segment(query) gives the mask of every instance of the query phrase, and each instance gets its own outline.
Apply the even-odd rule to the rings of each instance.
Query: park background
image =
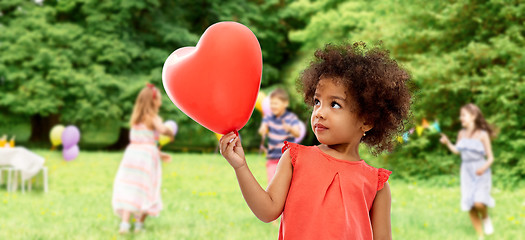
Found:
[[[162,88],[161,71],[164,62],[171,52],[181,47],[195,45],[206,28],[219,21],[237,21],[249,27],[258,38],[263,54],[263,69],[261,91],[268,93],[276,87],[284,87],[291,95],[290,109],[309,125],[309,110],[296,90],[296,78],[309,62],[314,51],[328,43],[364,41],[371,47],[380,42],[397,61],[411,72],[414,95],[411,116],[405,131],[421,126],[423,121],[438,122],[441,130],[454,140],[460,127],[459,108],[470,101],[479,105],[488,121],[496,126],[499,135],[492,141],[495,160],[493,167],[494,196],[497,204],[492,211],[496,232],[492,239],[516,239],[525,236],[525,162],[521,161],[525,152],[525,35],[525,2],[520,0],[460,1],[428,1],[414,0],[398,1],[276,0],[272,1],[212,0],[162,1],[154,0],[101,1],[83,0],[58,1],[1,0],[0,5],[0,135],[16,136],[16,144],[33,150],[46,158],[46,164],[50,169],[50,193],[6,194],[0,195],[0,239],[52,239],[61,237],[79,239],[106,239],[116,237],[118,219],[112,215],[110,204],[112,181],[125,146],[128,142],[129,119],[137,92],[148,82]],[[175,142],[163,147],[173,156],[173,163],[164,164],[163,197],[166,207],[160,218],[151,221],[152,229],[137,238],[143,239],[173,238],[178,239],[277,239],[277,227],[257,221],[244,204],[231,170],[215,151],[218,140],[214,134],[190,119],[174,106],[163,91],[162,118],[175,120],[179,127]],[[451,154],[439,142],[439,132],[427,127],[421,134],[410,134],[390,153],[373,156],[363,147],[363,158],[375,166],[392,170],[392,227],[394,239],[474,239],[475,235],[467,215],[459,210],[459,157]],[[49,132],[57,124],[79,126],[81,133],[79,158],[65,163],[58,151],[50,151]],[[256,132],[263,116],[255,110],[249,122],[240,132],[245,147],[250,153],[248,161],[264,186],[264,156],[257,154],[260,138]],[[315,136],[309,130],[302,144],[316,145]]]

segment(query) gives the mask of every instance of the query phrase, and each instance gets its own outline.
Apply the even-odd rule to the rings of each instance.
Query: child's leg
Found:
[[[129,211],[127,211],[123,210],[122,213],[122,222],[130,223],[129,222],[130,216],[131,215]]]
[[[267,173],[268,184],[269,184],[275,174],[277,165],[279,160],[280,159],[268,159],[266,163]]]
[[[474,206],[481,215],[482,219],[484,219],[488,217],[488,210],[486,206],[484,205],[486,204],[476,202],[475,201]]]
[[[469,215],[474,228],[479,236],[483,236],[483,233],[481,220],[475,207],[474,207],[469,211]]]
[[[143,230],[144,228],[144,223],[148,215],[147,213],[143,213],[135,217],[136,218],[135,227],[135,232],[139,232]]]
[[[130,218],[130,213],[131,212],[123,210],[125,211],[122,211],[122,220],[119,227],[119,233],[121,233],[121,234],[129,232],[130,226],[129,220]]]
[[[147,213],[143,213],[138,220],[140,220],[138,221],[144,223],[148,215]]]
[[[486,205],[485,204],[476,202],[475,204],[474,202],[474,206],[480,214],[481,216],[483,227],[485,234],[489,235],[493,233],[494,231],[494,229],[490,218],[488,215],[488,209]]]

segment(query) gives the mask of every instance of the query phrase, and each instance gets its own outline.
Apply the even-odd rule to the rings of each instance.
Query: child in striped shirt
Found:
[[[294,142],[295,138],[299,137],[300,133],[298,117],[293,113],[287,110],[289,102],[289,96],[287,92],[279,87],[270,93],[270,106],[272,114],[264,117],[261,125],[259,129],[259,134],[264,138],[268,138],[267,161],[266,165],[268,182],[272,179],[276,169],[277,164],[282,155],[281,150],[284,145],[284,141]]]

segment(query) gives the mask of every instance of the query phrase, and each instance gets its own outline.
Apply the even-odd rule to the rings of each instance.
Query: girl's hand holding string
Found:
[[[240,168],[246,165],[245,155],[243,150],[239,136],[235,132],[231,132],[222,136],[220,140],[220,152],[223,157],[227,160],[234,169]]]

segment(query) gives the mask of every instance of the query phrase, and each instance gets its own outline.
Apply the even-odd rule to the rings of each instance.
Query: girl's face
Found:
[[[477,117],[464,108],[463,107],[460,111],[460,119],[462,127],[467,128],[474,126],[475,117]]]
[[[314,97],[314,107],[311,118],[311,123],[313,131],[320,143],[330,145],[349,143],[356,139],[360,139],[363,133],[362,127],[363,123],[353,111],[353,103],[349,96],[346,94],[343,86],[330,78],[322,78],[319,82],[316,89]]]
[[[162,104],[162,100],[161,98],[160,91],[156,89],[153,91],[156,91],[156,95],[154,101],[155,106],[158,110]]]

